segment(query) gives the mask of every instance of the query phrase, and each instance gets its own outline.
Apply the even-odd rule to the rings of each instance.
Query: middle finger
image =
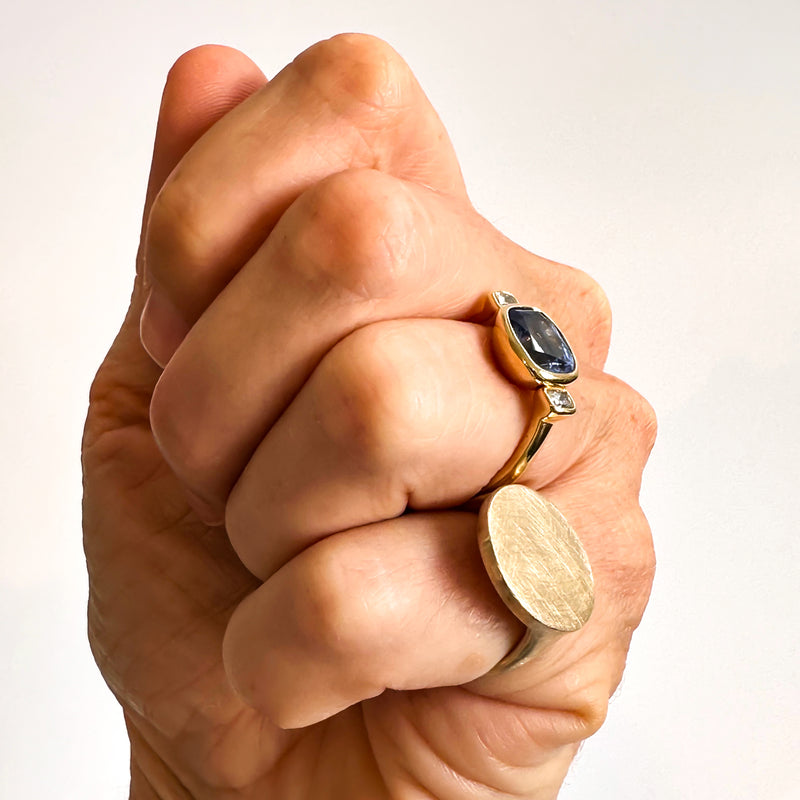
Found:
[[[370,325],[351,334],[328,353],[288,408],[261,443],[233,489],[226,507],[226,529],[238,556],[252,573],[266,580],[297,553],[330,534],[398,517],[408,509],[428,510],[460,506],[486,485],[516,447],[531,415],[532,393],[510,383],[492,364],[490,328],[453,320],[389,320]],[[608,410],[608,382],[596,373],[588,373],[573,390],[579,413],[556,428],[524,476],[529,485],[546,485],[576,462],[595,436],[599,409]]]

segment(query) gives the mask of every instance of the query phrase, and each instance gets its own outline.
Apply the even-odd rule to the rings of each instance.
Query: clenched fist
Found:
[[[184,55],[170,71],[161,106],[131,307],[93,386],[84,442],[85,544],[90,576],[89,624],[92,648],[103,675],[123,707],[131,741],[133,799],[392,800],[555,797],[578,745],[601,725],[649,593],[654,564],[648,528],[638,504],[639,484],[656,428],[650,407],[628,386],[602,372],[610,331],[610,314],[602,290],[584,273],[530,254],[504,237],[472,209],[448,135],[409,69],[388,45],[367,36],[345,34],[311,47],[269,82],[243,54],[221,47],[204,47]],[[499,598],[479,558],[475,514],[463,505],[506,463],[528,424],[529,392],[509,382],[494,362],[484,300],[498,288],[546,311],[566,333],[580,362],[575,418],[557,426],[522,478],[560,508],[582,540],[595,574],[596,608],[587,626],[552,643],[523,667],[486,675],[525,632]]]

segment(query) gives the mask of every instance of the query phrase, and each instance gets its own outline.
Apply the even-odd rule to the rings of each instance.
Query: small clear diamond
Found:
[[[513,294],[506,292],[501,291],[497,291],[492,294],[498,306],[507,305],[514,305],[518,302],[516,298]]]
[[[547,398],[551,406],[554,411],[561,414],[572,413],[575,411],[575,404],[569,392],[561,388],[549,387],[545,387],[544,390]]]

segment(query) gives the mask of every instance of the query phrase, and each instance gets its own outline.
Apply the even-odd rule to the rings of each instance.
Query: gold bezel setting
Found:
[[[577,360],[564,335],[554,321],[541,309],[519,303],[514,296],[506,292],[494,292],[491,296],[492,302],[497,310],[493,340],[495,351],[504,369],[515,382],[532,389],[542,385],[563,385],[574,381],[578,376]],[[572,362],[572,368],[558,371],[549,369],[537,362],[518,335],[508,314],[516,310],[538,316],[537,321],[541,328],[541,333],[528,329],[532,344],[538,345],[544,353],[544,348],[541,342],[543,337],[551,338],[562,350],[555,358],[566,363]]]
[[[545,441],[553,422],[576,413],[576,403],[565,387],[579,376],[577,360],[566,338],[552,319],[540,309],[519,303],[512,293],[500,291],[490,293],[489,299],[496,313],[492,338],[494,355],[501,369],[511,381],[520,386],[533,390],[531,420],[520,443],[510,459],[474,498],[481,499],[500,487],[518,480],[534,455]],[[539,331],[530,326],[524,331],[536,353],[541,355],[541,360],[560,365],[561,369],[549,369],[538,362],[515,331],[509,312],[519,308],[533,319]],[[544,339],[550,349],[545,348]]]

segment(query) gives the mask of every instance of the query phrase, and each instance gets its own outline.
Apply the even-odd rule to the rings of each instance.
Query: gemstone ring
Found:
[[[545,440],[554,422],[575,413],[576,408],[573,398],[564,386],[575,380],[578,374],[577,361],[569,344],[557,325],[540,309],[520,304],[509,292],[497,291],[489,294],[489,300],[496,313],[493,334],[493,351],[501,370],[515,384],[532,389],[532,413],[528,427],[519,444],[509,460],[475,496],[474,500],[482,500],[500,487],[513,483],[520,478],[528,464]]]

